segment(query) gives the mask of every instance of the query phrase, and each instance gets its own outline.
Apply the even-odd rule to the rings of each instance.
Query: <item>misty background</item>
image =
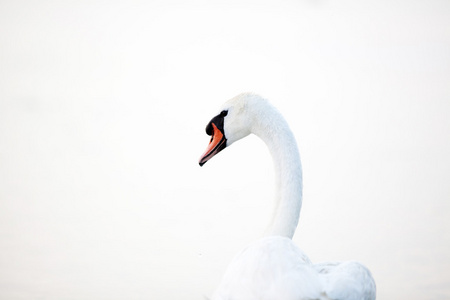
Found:
[[[271,215],[273,188],[272,160],[263,143],[253,136],[238,142],[200,168],[197,161],[210,140],[203,130],[223,102],[241,92],[252,91],[269,99],[286,117],[297,139],[303,164],[304,196],[299,226],[293,240],[314,261],[360,260],[371,270],[377,285],[377,299],[450,299],[450,1],[347,1],[315,0],[293,1],[0,1],[0,299],[200,299],[211,295],[232,257],[263,233]]]

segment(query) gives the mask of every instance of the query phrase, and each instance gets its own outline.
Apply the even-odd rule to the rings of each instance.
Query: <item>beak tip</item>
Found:
[[[208,160],[204,160],[203,157],[199,160],[199,166],[202,167],[207,161]]]

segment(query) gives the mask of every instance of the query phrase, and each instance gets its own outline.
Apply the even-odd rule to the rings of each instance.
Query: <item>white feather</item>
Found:
[[[227,139],[227,146],[250,134],[258,135],[267,145],[274,161],[277,188],[273,218],[264,237],[254,242],[240,252],[230,264],[213,296],[212,300],[374,300],[376,292],[375,283],[368,269],[360,263],[352,261],[339,263],[312,264],[308,257],[291,240],[297,226],[302,202],[302,171],[296,141],[287,123],[280,113],[266,100],[254,94],[241,94],[225,103],[222,109],[228,111],[228,115],[224,118],[224,133]]]

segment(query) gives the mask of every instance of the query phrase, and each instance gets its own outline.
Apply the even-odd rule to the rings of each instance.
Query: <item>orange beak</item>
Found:
[[[214,123],[211,123],[213,130],[212,136],[209,144],[206,150],[200,158],[199,163],[200,166],[202,166],[210,159],[226,147],[226,142],[227,140],[222,132],[217,127]]]

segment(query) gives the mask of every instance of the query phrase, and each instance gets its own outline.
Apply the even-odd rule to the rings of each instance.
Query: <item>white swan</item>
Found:
[[[254,94],[241,94],[225,103],[220,113],[209,122],[206,128],[207,134],[212,136],[208,147],[198,162],[201,166],[226,147],[252,133],[258,136],[266,143],[274,160],[277,186],[276,195],[276,208],[266,236],[254,242],[240,252],[230,264],[213,296],[212,300],[301,300],[305,299],[348,300],[375,300],[375,284],[369,270],[358,262],[312,264],[308,258],[291,240],[297,226],[302,200],[302,175],[301,164],[295,139],[287,123],[280,113],[266,100]]]

